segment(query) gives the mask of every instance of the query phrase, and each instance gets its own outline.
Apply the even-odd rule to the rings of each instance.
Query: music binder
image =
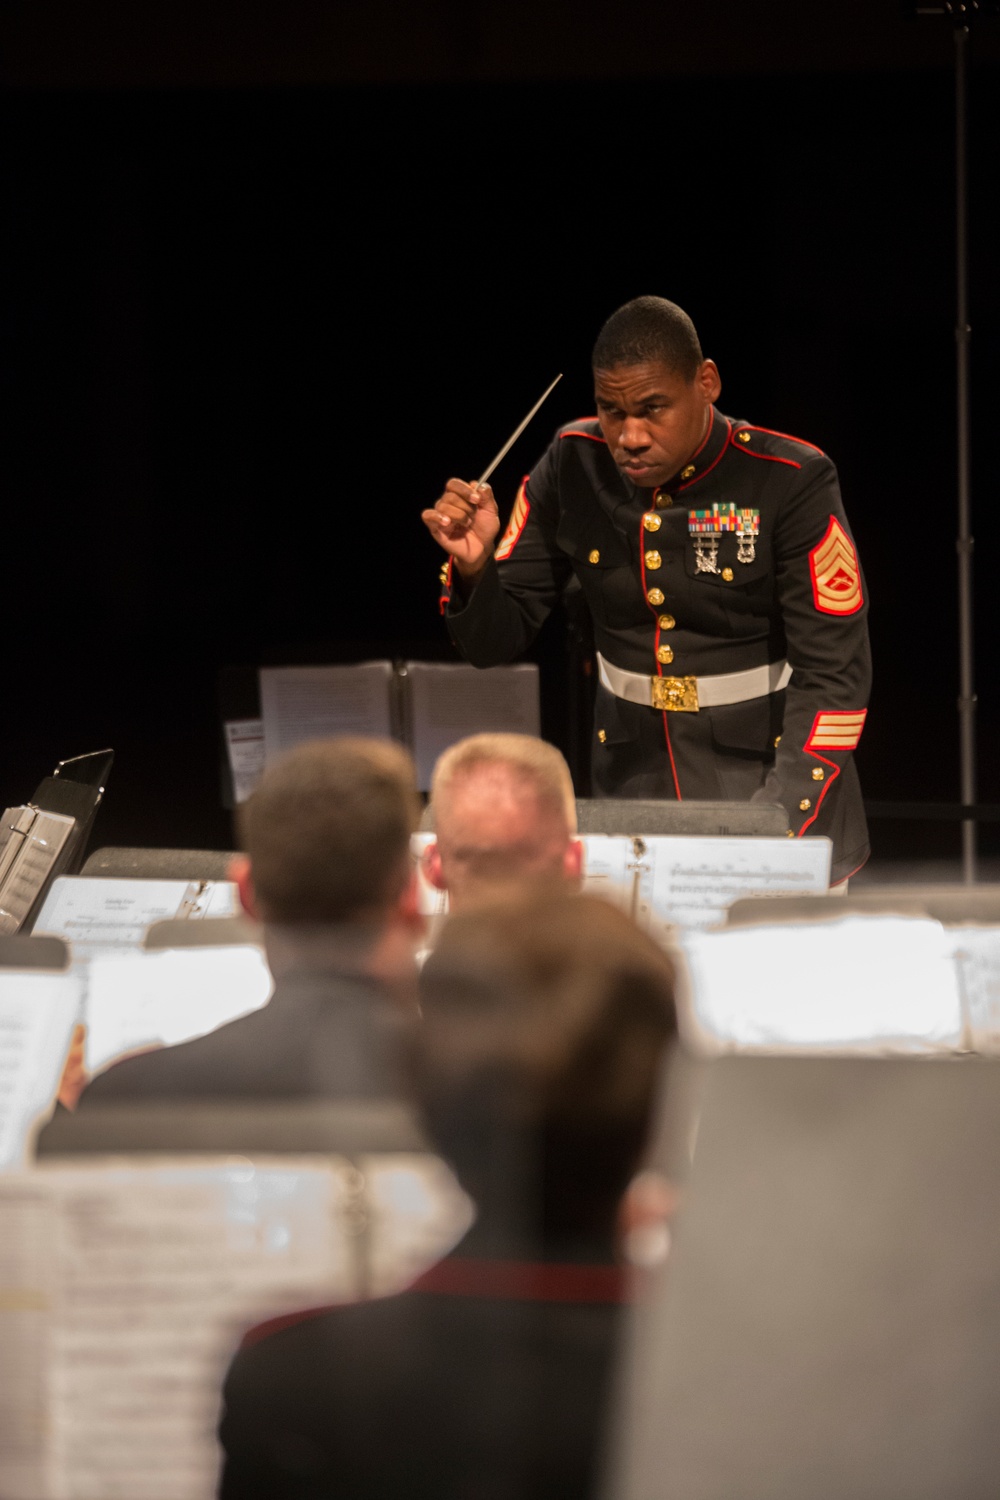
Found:
[[[30,801],[19,807],[7,808],[0,823],[0,935],[27,931],[53,879],[60,873],[71,873],[79,867],[97,809],[103,797],[106,782],[113,763],[113,751],[104,750],[59,762],[52,775],[43,779]]]
[[[225,748],[223,803],[231,807],[247,799],[268,760],[308,739],[347,734],[393,739],[407,747],[415,758],[420,789],[428,790],[434,764],[443,750],[460,739],[479,732],[513,731],[538,736],[540,729],[539,673],[534,663],[481,669],[465,664],[381,659],[350,664],[262,667],[257,674],[256,693],[247,678],[242,679],[238,711],[231,695],[224,711],[222,730]]]

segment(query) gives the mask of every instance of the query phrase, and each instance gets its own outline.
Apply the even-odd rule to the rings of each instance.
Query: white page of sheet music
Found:
[[[649,893],[651,923],[686,928],[708,927],[721,924],[731,903],[744,897],[783,894],[822,894],[828,890],[831,846],[826,838],[790,840],[775,838],[726,837],[656,837],[646,838],[647,856],[652,872]]]
[[[139,949],[148,926],[155,922],[176,917],[181,907],[193,903],[190,919],[233,916],[239,911],[235,885],[228,881],[197,881],[127,878],[59,877],[54,881],[33,930],[35,935],[59,936],[71,944],[74,961],[123,948]]]
[[[473,1205],[443,1160],[426,1153],[390,1153],[360,1157],[358,1165],[364,1176],[366,1201],[371,1223],[369,1295],[383,1296],[398,1292],[449,1251],[471,1225],[475,1216]]]
[[[373,661],[351,665],[261,668],[259,674],[266,764],[278,754],[308,740],[338,735],[357,735],[389,738],[392,732],[390,697],[394,673],[390,661]]]
[[[58,1493],[54,1449],[50,1436],[50,1389],[52,1370],[52,1324],[57,1291],[57,1278],[53,1260],[57,1248],[58,1214],[49,1194],[38,1185],[33,1173],[0,1178],[0,1414],[0,1495],[15,1500],[30,1496],[45,1500]]]
[[[50,1162],[19,1179],[0,1179],[0,1331],[4,1352],[0,1381],[17,1398],[9,1419],[0,1428],[0,1495],[37,1500],[205,1500],[213,1493],[219,1458],[215,1435],[223,1374],[245,1328],[271,1316],[399,1288],[447,1252],[471,1221],[473,1208],[444,1164],[432,1156],[398,1153],[364,1157],[360,1172],[340,1158],[206,1157],[99,1158],[72,1166]],[[358,1239],[358,1209],[369,1216],[369,1235]]]
[[[80,1006],[80,979],[73,973],[0,970],[0,1171],[14,1170],[24,1165],[34,1124],[50,1109],[60,1080]]]
[[[975,1051],[993,1055],[1000,1053],[1000,928],[980,927],[949,928],[953,942],[968,1031],[968,1043]]]
[[[636,859],[633,838],[616,835],[584,835],[582,841],[584,848],[584,866],[582,889],[585,894],[599,896],[632,915]]]
[[[229,720],[224,722],[226,748],[233,785],[234,802],[239,805],[250,796],[264,770],[264,726],[261,718]]]
[[[898,1052],[911,1053],[949,1051],[962,1045],[963,1022],[953,935],[932,919],[852,914],[836,921],[793,922],[681,933],[677,939],[687,967],[680,995],[682,1024],[695,1046],[710,1050],[757,1049]]]
[[[538,666],[528,663],[481,669],[466,664],[406,662],[406,670],[409,687],[412,746],[420,789],[428,789],[436,760],[445,749],[469,735],[484,732],[514,732],[538,737],[540,730]]]
[[[219,1460],[215,1436],[222,1376],[245,1327],[275,1314],[346,1299],[356,1285],[349,1240],[338,1220],[351,1170],[343,1162],[261,1158],[255,1162],[152,1159],[146,1162],[39,1169],[37,1175],[58,1201],[61,1235],[57,1307],[52,1336],[53,1375],[50,1419],[66,1494],[74,1500],[103,1500],[110,1495],[139,1500],[203,1500],[213,1493]]]
[[[157,1044],[172,1045],[197,1038],[266,1004],[274,987],[265,957],[258,946],[229,945],[222,947],[187,948],[99,956],[90,963],[84,1015],[86,1020],[85,1067],[92,1075],[134,1051]]]

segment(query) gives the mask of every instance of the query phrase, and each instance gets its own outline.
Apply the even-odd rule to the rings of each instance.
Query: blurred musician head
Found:
[[[576,809],[572,780],[564,758],[552,745],[528,735],[496,733],[476,735],[454,745],[441,756],[434,770],[431,793],[436,839],[424,852],[424,873],[434,887],[448,892],[451,911],[462,910],[519,881],[579,880],[583,849],[576,837]]]
[[[666,1047],[676,1032],[672,966],[666,954],[619,910],[605,901],[554,888],[457,914],[448,924],[420,979],[423,1024],[415,1041],[415,1083],[430,1133],[499,1238],[524,1236],[547,1243],[613,1238],[621,1198],[641,1158]]]

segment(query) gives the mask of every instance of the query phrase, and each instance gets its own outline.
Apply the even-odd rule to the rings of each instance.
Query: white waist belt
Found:
[[[790,680],[793,670],[787,661],[774,662],[744,671],[696,677],[650,676],[613,667],[598,653],[599,675],[602,685],[617,697],[659,710],[695,712],[702,708],[722,706],[743,702],[782,690]]]

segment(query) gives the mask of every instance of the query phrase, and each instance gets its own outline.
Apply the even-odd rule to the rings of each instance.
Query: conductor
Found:
[[[866,589],[831,459],[809,442],[725,416],[716,407],[722,386],[716,364],[705,358],[691,318],[671,301],[645,295],[616,310],[601,329],[592,356],[597,416],[565,425],[521,485],[503,538],[491,488],[453,479],[422,519],[449,557],[441,573],[441,606],[453,639],[465,658],[480,668],[508,662],[524,653],[573,574],[579,579],[593,619],[598,670],[592,774],[595,795],[776,802],[787,812],[789,836],[826,835],[833,840],[832,882],[838,884],[862,866],[870,850],[853,753],[864,725],[871,676]]]

